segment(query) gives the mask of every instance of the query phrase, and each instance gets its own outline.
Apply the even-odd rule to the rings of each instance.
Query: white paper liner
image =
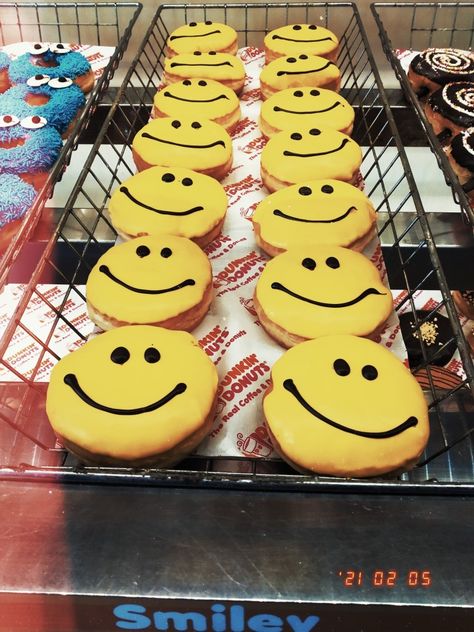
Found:
[[[284,349],[271,339],[260,326],[254,308],[252,298],[257,279],[264,267],[268,257],[258,249],[253,234],[251,216],[258,202],[268,195],[261,182],[259,156],[265,141],[258,128],[257,121],[260,108],[259,75],[264,59],[263,51],[255,48],[246,48],[239,52],[246,66],[247,78],[241,100],[242,118],[233,135],[234,161],[233,168],[223,183],[229,198],[229,207],[222,234],[207,247],[206,252],[213,266],[215,298],[208,315],[193,333],[204,350],[216,365],[219,373],[218,412],[210,435],[197,450],[198,454],[206,456],[253,456],[270,457],[274,455],[268,435],[263,425],[262,408],[262,397],[269,383],[271,365],[284,353]],[[15,358],[15,368],[26,375],[31,370],[36,347],[29,347],[28,355],[25,349],[25,336],[20,332],[8,350],[6,359]],[[402,361],[407,362],[407,356],[396,315],[394,311],[381,336],[381,343],[397,355]],[[92,333],[93,325],[87,318],[85,305],[75,293],[71,291],[66,316],[73,319],[84,336]],[[53,337],[54,352],[61,356],[82,343],[80,338],[70,330],[61,330],[60,320]],[[49,331],[53,319],[46,317],[43,303],[43,309],[28,308],[24,318],[42,340]],[[386,285],[387,275],[379,242],[375,238],[364,251],[377,267]],[[7,286],[7,291],[0,298],[0,314],[5,314],[1,327],[5,327],[12,309],[8,302],[16,291],[15,286]],[[49,300],[58,306],[64,293],[64,286],[38,286],[41,292],[51,291]],[[416,294],[417,308],[435,299],[436,293],[423,291]],[[41,380],[49,378],[51,355],[41,370]],[[456,355],[449,365],[461,375],[462,364]],[[9,380],[16,379],[10,375],[6,378],[4,370],[0,368],[0,378]],[[399,292],[395,292],[395,300],[401,300]],[[31,345],[31,337],[26,345]]]

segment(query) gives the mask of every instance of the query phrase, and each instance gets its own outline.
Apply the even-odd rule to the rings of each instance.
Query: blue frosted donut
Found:
[[[27,84],[20,84],[11,88],[0,96],[0,115],[13,113],[20,118],[37,115],[46,119],[48,123],[57,129],[63,135],[85,104],[85,96],[81,89],[68,79],[61,77],[51,80],[43,85],[31,86]],[[42,105],[30,105],[26,99],[28,95],[37,95],[49,98],[48,102]],[[46,75],[36,75],[35,78],[44,77],[49,80]],[[55,87],[62,84],[68,86],[63,88]]]
[[[62,140],[58,130],[48,125],[46,119],[35,115],[20,119],[13,114],[0,115],[0,173],[17,174],[32,174],[46,172],[52,167],[59,155],[62,145]]]
[[[0,229],[14,221],[22,218],[32,205],[36,195],[34,187],[24,181],[16,175],[8,174],[0,174]]]
[[[61,76],[70,78],[75,82],[80,78],[88,74],[91,70],[91,66],[85,57],[81,54],[77,52],[71,51],[61,53],[53,52],[43,45],[37,44],[40,48],[41,54],[33,54],[28,52],[11,61],[9,69],[9,76],[12,84],[22,83],[26,83],[29,78],[40,73],[48,76],[52,78]]]
[[[10,87],[10,82],[8,74],[8,69],[11,61],[8,55],[0,51],[0,94],[6,90]]]

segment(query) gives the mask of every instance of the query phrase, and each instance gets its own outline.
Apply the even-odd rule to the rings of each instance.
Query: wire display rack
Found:
[[[438,138],[426,117],[422,104],[409,83],[406,72],[401,64],[398,51],[410,50],[419,51],[432,47],[448,47],[471,51],[474,40],[474,3],[455,2],[449,3],[372,3],[371,8],[378,27],[383,49],[402,87],[405,96],[413,107],[429,141],[439,166],[444,173],[447,185],[451,187],[454,201],[458,204],[468,224],[474,225],[474,213],[467,195],[453,170]]]
[[[317,491],[322,490],[364,492],[469,493],[474,491],[474,458],[472,436],[474,430],[473,365],[450,294],[437,248],[371,52],[356,5],[349,3],[280,3],[270,4],[163,5],[158,10],[114,100],[67,201],[55,234],[49,240],[0,342],[0,359],[12,378],[2,384],[0,400],[0,473],[1,477],[46,478],[104,483],[133,484]],[[404,291],[396,309],[409,305],[415,312],[415,295],[424,287],[437,288],[440,301],[431,311],[447,310],[451,328],[450,344],[454,340],[459,352],[464,378],[450,391],[436,385],[431,366],[444,348],[434,350],[422,342],[423,361],[413,371],[425,371],[430,412],[431,438],[419,465],[407,474],[374,480],[350,480],[297,474],[279,460],[191,457],[171,470],[84,467],[57,446],[45,413],[46,384],[39,380],[42,365],[60,359],[53,340],[59,328],[74,332],[80,342],[86,337],[68,315],[67,304],[72,300],[86,304],[82,285],[101,254],[115,243],[116,235],[107,215],[107,205],[113,191],[135,171],[130,148],[135,133],[147,123],[153,99],[163,71],[166,38],[176,26],[191,21],[213,20],[232,24],[239,33],[239,46],[262,46],[264,34],[284,23],[309,22],[327,25],[340,36],[341,45],[338,63],[342,73],[341,94],[353,104],[357,113],[353,136],[363,148],[362,170],[367,192],[378,212],[378,228],[390,274],[395,274],[398,289]],[[7,358],[8,347],[19,334],[28,336],[35,351],[34,368],[23,376]],[[26,306],[32,302],[48,307],[53,318],[48,334],[40,340],[26,318]],[[41,284],[53,281],[64,289],[59,306],[41,289]],[[424,321],[416,320],[418,331]]]
[[[52,193],[54,186],[60,179],[71,158],[71,154],[77,145],[80,134],[86,129],[95,111],[98,102],[103,98],[128,45],[132,30],[141,10],[141,3],[104,3],[99,5],[92,3],[6,3],[1,4],[0,35],[0,47],[21,42],[61,42],[116,47],[109,61],[87,98],[86,103],[61,151],[60,155],[15,237],[0,260],[0,289],[6,283],[9,271],[23,244],[29,240],[41,216],[45,202]]]

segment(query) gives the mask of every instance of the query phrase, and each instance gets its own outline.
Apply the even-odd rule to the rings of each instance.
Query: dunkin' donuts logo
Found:
[[[255,47],[247,47],[239,54],[241,59],[244,63],[251,61],[255,59],[263,59],[264,52],[261,48]]]
[[[257,102],[261,100],[261,93],[260,88],[255,88],[244,92],[240,97],[241,101],[245,102],[250,105]]]
[[[261,425],[256,428],[255,431],[244,437],[242,433],[237,433],[237,446],[242,453],[246,456],[252,457],[259,456],[257,457],[267,458],[271,456],[273,449],[270,438],[265,426]]]
[[[230,199],[230,206],[234,205],[243,197],[241,196],[253,192],[259,192],[262,187],[262,183],[259,178],[255,178],[250,174],[241,180],[224,186],[226,192]]]
[[[232,139],[237,140],[248,135],[251,132],[258,128],[258,124],[253,120],[247,117],[242,118],[234,128],[232,134]]]
[[[253,298],[249,298],[245,299],[246,298],[240,296],[239,301],[245,308],[250,314],[251,316],[256,317],[257,317],[257,313],[255,308],[254,305]]]
[[[216,325],[208,334],[199,340],[199,344],[208,356],[212,357],[215,364],[218,364],[229,348],[235,342],[243,337],[248,333],[242,329],[232,335],[226,327],[222,328],[220,325]]]
[[[255,154],[259,154],[268,141],[262,134],[241,148],[243,152],[250,155]]]
[[[260,361],[255,353],[246,356],[233,366],[229,370],[219,384],[217,393],[218,397],[228,402],[232,401],[235,397],[253,385],[270,372],[270,366],[264,361]]]
[[[254,251],[247,255],[231,262],[220,272],[214,277],[214,288],[233,285],[233,287],[225,288],[218,293],[219,296],[230,290],[247,284],[258,277],[259,273],[263,270],[266,258]]]
[[[243,236],[238,239],[233,239],[227,235],[220,235],[215,239],[204,249],[209,259],[213,260],[218,258],[231,251],[235,247],[239,244],[247,241],[247,237]]]

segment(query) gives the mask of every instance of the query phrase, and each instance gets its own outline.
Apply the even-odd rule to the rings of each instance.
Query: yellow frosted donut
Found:
[[[180,54],[165,60],[163,80],[166,85],[187,79],[211,79],[217,81],[230,88],[238,94],[242,90],[245,80],[245,69],[243,63],[240,58],[234,55],[212,51],[204,53],[197,50],[193,52]]]
[[[331,90],[320,88],[301,87],[283,90],[276,93],[262,104],[259,121],[259,125],[263,134],[268,138],[281,131],[298,129],[300,127],[330,127],[348,135],[352,133],[355,114],[354,109],[343,97]]]
[[[164,88],[156,93],[152,112],[152,118],[163,117],[194,117],[211,120],[221,125],[230,133],[240,119],[240,105],[239,100],[234,91],[220,83],[209,79],[186,79]]]
[[[109,211],[112,223],[119,234],[125,239],[149,235],[171,234],[189,238],[203,248],[220,233],[226,214],[228,200],[224,189],[221,184],[211,177],[185,168],[155,166],[131,177],[124,181],[111,197],[109,204]]]
[[[360,253],[336,246],[307,245],[288,250],[268,262],[256,285],[254,303],[260,321],[268,333],[286,348],[310,339],[333,334],[350,334],[374,338],[379,334],[393,309],[392,292],[382,283],[377,269],[370,260]]]
[[[332,179],[310,180],[274,192],[258,204],[252,217],[256,240],[259,246],[270,256],[274,256],[291,248],[318,244],[343,246],[360,252],[368,244],[375,234],[375,210],[371,202],[364,193],[352,185]]]
[[[229,135],[223,127],[212,121],[187,118],[174,119],[169,117],[156,119],[144,126],[135,136],[132,143],[132,153],[137,169],[141,171],[156,165],[174,167],[184,167],[213,177],[219,180],[223,179],[232,166],[232,143]]]
[[[329,178],[351,183],[356,181],[358,173],[362,160],[362,152],[360,146],[348,136],[336,130],[321,127],[317,128],[282,131],[271,138],[263,149],[261,156],[261,174],[264,184],[271,192],[296,183],[311,179],[324,179]]]
[[[79,349],[61,359],[52,372],[47,394],[46,410],[52,426],[62,443],[82,461],[106,465],[123,465],[134,467],[153,465],[164,467],[174,464],[191,452],[207,435],[213,423],[218,378],[215,367],[190,334],[148,326],[138,325],[113,330],[97,336]]]
[[[317,55],[335,61],[337,58],[339,41],[336,35],[331,31],[324,27],[313,24],[290,24],[273,30],[264,37],[265,54],[266,64],[282,56],[296,55],[302,53],[309,55]]]
[[[384,347],[369,340],[348,335],[323,337],[303,343],[287,351],[273,366],[271,374],[272,385],[265,393],[263,408],[266,421],[275,449],[297,470],[344,477],[368,477],[408,469],[416,463],[423,451],[429,436],[428,410],[421,387],[400,360]]]
[[[173,31],[167,40],[166,57],[170,58],[178,54],[199,51],[203,52],[216,51],[235,55],[238,49],[237,34],[233,28],[224,24],[208,20],[204,22],[193,22],[179,27]]]
[[[212,272],[210,263],[205,254],[196,244],[185,238],[169,235],[160,235],[137,238],[111,248],[100,258],[89,274],[86,286],[87,307],[90,318],[103,329],[107,329],[134,324],[146,324],[190,331],[195,328],[204,317],[212,300]]]

